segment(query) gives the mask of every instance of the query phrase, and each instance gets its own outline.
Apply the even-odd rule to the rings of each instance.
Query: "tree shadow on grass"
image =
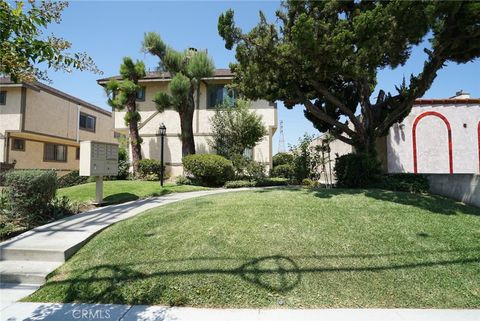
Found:
[[[480,209],[472,206],[461,203],[443,196],[432,194],[422,193],[424,194],[383,190],[379,189],[353,189],[331,188],[327,189],[323,188],[312,188],[291,186],[293,187],[273,188],[265,189],[254,191],[257,193],[269,193],[277,191],[295,192],[302,191],[313,194],[315,197],[328,199],[334,197],[344,195],[361,195],[378,200],[416,207],[429,211],[436,214],[452,215],[461,214],[480,216]]]
[[[325,189],[321,190],[317,189],[311,189],[310,191],[315,196],[321,198],[330,198],[341,195],[357,195],[362,194],[367,197],[382,201],[391,202],[404,205],[417,207],[431,212],[437,214],[449,215],[464,214],[480,216],[480,209],[467,205],[445,197],[433,194],[423,194],[403,192],[396,192],[378,189]]]
[[[181,269],[177,267],[161,266],[162,261],[158,261],[118,264],[104,264],[80,271],[63,280],[56,280],[53,276],[39,291],[48,290],[61,293],[63,302],[107,303],[128,304],[150,304],[167,303],[171,305],[184,305],[189,304],[189,297],[198,296],[193,285],[199,280],[194,277],[208,277],[216,275],[234,276],[259,288],[278,294],[286,293],[296,288],[301,282],[304,275],[313,274],[319,277],[325,273],[346,273],[379,272],[465,265],[480,263],[480,254],[477,248],[471,248],[446,251],[422,251],[421,255],[404,257],[405,253],[364,254],[368,261],[360,260],[349,261],[357,256],[342,255],[290,256],[276,255],[251,258],[209,257],[196,258],[204,261],[203,263],[212,262],[212,269],[207,266]],[[175,277],[191,278],[192,286],[191,292],[185,292],[175,286]],[[235,260],[239,262],[238,266],[218,268],[218,260]],[[158,266],[151,272],[141,272],[140,268],[147,266]],[[332,266],[327,259],[340,259],[342,263]],[[376,260],[378,256],[390,257],[388,262]],[[438,255],[437,259],[430,259],[430,255]],[[178,261],[188,261],[189,258]]]
[[[121,192],[123,193],[118,193],[109,195],[104,198],[103,201],[108,205],[112,204],[116,204],[135,200],[139,199],[138,195],[126,192]]]

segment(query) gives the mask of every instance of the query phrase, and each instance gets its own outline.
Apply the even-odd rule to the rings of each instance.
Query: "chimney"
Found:
[[[468,99],[470,98],[470,94],[462,90],[458,90],[460,91],[457,91],[455,96],[450,97],[450,99]]]

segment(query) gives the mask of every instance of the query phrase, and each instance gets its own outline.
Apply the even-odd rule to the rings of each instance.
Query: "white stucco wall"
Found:
[[[428,105],[414,106],[411,112],[401,124],[393,125],[387,138],[388,172],[393,173],[414,173],[414,159],[412,129],[416,118],[427,112],[434,112],[443,115],[450,125],[451,130],[452,146],[453,173],[479,173],[479,159],[478,126],[480,119],[480,104],[451,104],[449,105]],[[448,131],[444,121],[437,116],[429,115],[420,119],[417,124],[416,131],[417,173],[450,173],[448,138]]]

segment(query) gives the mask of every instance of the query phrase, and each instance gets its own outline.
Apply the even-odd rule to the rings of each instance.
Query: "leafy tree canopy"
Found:
[[[230,158],[235,155],[242,155],[246,149],[251,149],[259,143],[267,133],[267,131],[262,121],[262,117],[249,109],[249,101],[237,99],[233,108],[227,101],[217,107],[214,115],[210,120],[212,128],[212,137],[209,142],[210,146],[216,150],[217,154]]]
[[[71,43],[53,35],[43,37],[43,33],[50,23],[61,23],[61,13],[69,4],[63,1],[55,2],[45,1],[38,4],[33,1],[29,1],[27,10],[23,1],[16,1],[14,7],[6,1],[0,0],[0,73],[10,76],[13,81],[32,81],[38,79],[48,80],[47,71],[39,69],[38,65],[42,63],[56,71],[61,70],[69,72],[73,69],[92,71],[96,73],[101,73],[92,59],[85,53],[67,53],[66,51],[71,47]]]
[[[269,23],[260,11],[260,23],[246,34],[234,22],[234,12],[230,9],[219,17],[218,30],[229,50],[236,46],[237,63],[230,66],[235,73],[239,89],[250,99],[282,100],[289,109],[298,103],[306,107],[305,116],[322,132],[328,131],[337,138],[356,147],[357,151],[375,152],[375,139],[386,134],[391,125],[402,120],[409,113],[416,98],[421,97],[430,87],[438,71],[448,62],[465,63],[471,61],[480,55],[480,3],[465,1],[446,2],[436,1],[322,1],[306,0],[302,1],[287,1],[276,13],[278,23]],[[418,74],[411,76],[408,82],[399,83],[397,93],[391,94],[380,90],[377,97],[371,97],[377,86],[377,74],[379,70],[398,67],[405,64],[409,58],[413,47],[422,43],[427,37],[430,44],[429,48],[425,48],[426,58],[423,68]]]

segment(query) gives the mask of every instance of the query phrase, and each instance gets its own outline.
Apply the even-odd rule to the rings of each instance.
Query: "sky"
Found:
[[[235,61],[234,51],[225,49],[223,39],[218,35],[217,24],[219,15],[230,8],[234,10],[236,22],[244,31],[248,31],[258,23],[260,10],[264,12],[270,22],[275,21],[275,11],[281,6],[279,1],[151,1],[147,2],[133,1],[73,1],[64,12],[61,24],[51,24],[45,33],[63,37],[72,43],[71,51],[86,51],[93,59],[104,75],[75,71],[71,73],[49,71],[49,77],[52,81],[52,86],[91,103],[109,110],[103,88],[96,84],[97,79],[118,74],[119,66],[123,57],[127,56],[145,61],[147,69],[154,70],[159,62],[156,58],[141,52],[140,48],[144,33],[150,31],[158,32],[166,43],[179,51],[193,46],[198,49],[208,49],[208,53],[213,59],[217,68],[228,68],[229,63]],[[440,71],[432,86],[424,97],[429,98],[446,98],[452,96],[461,89],[470,93],[472,97],[480,97],[480,59],[464,65],[449,64]],[[283,121],[286,146],[295,144],[304,133],[316,135],[320,134],[303,115],[303,106],[298,106],[290,110],[286,109],[280,101],[278,107],[278,119]],[[405,66],[392,70],[388,69],[380,71],[378,77],[379,88],[395,93],[395,85],[400,84],[404,76],[408,80],[410,74],[417,74],[421,70],[425,57],[423,50],[425,44],[413,50],[411,58]],[[273,140],[273,152],[277,152],[279,137],[278,129]]]

